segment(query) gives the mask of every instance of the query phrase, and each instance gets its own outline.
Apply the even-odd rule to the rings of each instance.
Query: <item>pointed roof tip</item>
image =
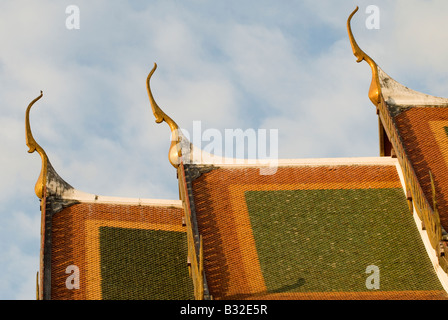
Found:
[[[40,95],[33,100],[28,106],[26,110],[25,118],[26,144],[29,148],[28,153],[32,153],[36,150],[40,156],[42,160],[42,165],[40,174],[38,179],[35,185],[35,192],[37,197],[41,199],[44,197],[44,188],[47,187],[48,194],[60,194],[63,190],[74,189],[59,176],[52,166],[46,153],[42,147],[37,143],[32,134],[29,116],[32,107],[43,95],[42,89]]]
[[[182,135],[176,122],[171,118],[159,107],[154,98],[151,89],[150,84],[150,80],[152,76],[157,68],[157,63],[154,62],[154,66],[148,75],[146,83],[148,96],[149,98],[152,111],[155,117],[155,122],[160,123],[164,121],[169,125],[171,132],[171,143],[168,155],[169,160],[172,165],[177,168],[180,162],[180,158],[182,157],[182,149],[179,142],[186,139],[182,139]]]
[[[351,27],[351,21],[353,17],[359,9],[358,5],[347,19],[347,30],[353,53],[357,59],[357,64],[364,60],[370,65],[372,72],[372,78],[368,96],[374,105],[378,106],[382,97],[388,104],[399,106],[418,105],[448,106],[448,98],[437,97],[422,93],[408,88],[393,79],[382,70],[371,57],[364,52],[358,45],[354,37]]]
[[[156,119],[156,123],[160,123],[163,121],[163,117],[162,117],[160,108],[155,101],[150,86],[150,81],[152,77],[152,76],[157,68],[157,65],[154,61],[154,65],[147,77],[146,83],[147,85],[147,90],[152,110],[154,115]]]
[[[26,142],[26,144],[29,148],[28,153],[32,153],[37,150],[39,153],[39,148],[43,150],[37,143],[34,138],[32,134],[29,117],[30,111],[32,107],[37,101],[41,99],[43,95],[43,91],[41,89],[40,94],[40,95],[33,100],[31,101],[26,110],[25,119]]]
[[[157,64],[158,63],[154,62],[154,66],[153,67],[149,73],[147,77],[147,82],[149,86],[149,82],[152,76],[157,68]]]
[[[347,20],[347,29],[351,46],[352,47],[353,53],[358,59],[357,60],[358,63],[362,61],[363,60],[363,56],[359,54],[362,52],[362,51],[357,44],[356,40],[354,38],[351,28],[351,21],[353,17],[359,9],[359,8],[357,5],[356,8],[354,10],[349,16]]]
[[[357,59],[357,64],[364,60],[370,65],[372,72],[372,79],[369,91],[369,97],[372,102],[377,107],[380,101],[381,92],[381,88],[378,73],[378,67],[375,61],[362,50],[358,45],[353,35],[351,28],[351,19],[359,9],[358,5],[353,12],[349,16],[347,22],[347,29],[349,38],[353,52],[353,53]]]
[[[164,121],[170,126],[171,131],[176,130],[178,129],[178,125],[167,115],[161,109],[156,102],[153,96],[150,85],[150,81],[152,77],[152,76],[157,68],[157,64],[155,62],[154,65],[147,77],[147,83],[146,81],[148,95],[153,113],[156,119],[156,123],[160,123]]]
[[[49,163],[48,158],[45,152],[41,146],[37,143],[33,136],[31,129],[29,117],[30,111],[32,106],[44,95],[41,89],[41,94],[33,100],[31,102],[28,106],[26,110],[25,119],[26,144],[29,148],[28,153],[32,153],[35,151],[37,151],[41,157],[42,161],[41,173],[35,186],[35,192],[38,198],[42,199],[44,186],[46,186],[47,179],[48,163]]]

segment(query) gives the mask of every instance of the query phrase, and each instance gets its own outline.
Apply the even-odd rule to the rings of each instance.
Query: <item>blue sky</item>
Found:
[[[34,185],[39,175],[41,162],[38,153],[28,154],[25,142],[24,118],[27,105],[43,90],[44,96],[31,110],[31,125],[35,139],[44,148],[57,172],[70,184],[81,191],[110,196],[162,199],[178,199],[176,173],[168,162],[169,130],[166,124],[155,124],[144,84],[155,61],[159,66],[151,82],[154,95],[160,107],[182,127],[191,132],[193,121],[201,120],[203,128],[279,129],[279,157],[284,158],[302,158],[378,156],[378,130],[375,109],[367,97],[371,76],[367,63],[357,64],[351,50],[346,30],[346,18],[357,5],[361,8],[351,23],[359,45],[393,78],[412,89],[448,98],[448,45],[447,22],[448,1],[336,1],[332,0],[272,1],[50,1],[3,0],[0,4],[0,39],[3,47],[0,53],[0,145],[2,150],[0,160],[0,299],[35,299],[35,275],[39,267],[40,217],[39,202],[34,193]],[[76,4],[80,10],[80,30],[67,30],[65,8]],[[376,5],[380,10],[380,29],[369,30],[364,23],[368,16],[364,11],[368,5]]]

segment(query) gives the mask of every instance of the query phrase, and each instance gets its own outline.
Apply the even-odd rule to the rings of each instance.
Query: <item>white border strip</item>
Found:
[[[413,217],[421,237],[426,250],[435,270],[438,277],[444,289],[448,294],[448,274],[443,270],[438,261],[436,250],[432,248],[429,237],[428,236],[427,231],[422,229],[422,222],[419,217],[416,210],[413,204]],[[406,195],[406,190],[404,176],[402,169],[400,165],[397,160],[396,168],[403,188]]]
[[[183,208],[181,200],[155,199],[130,198],[120,197],[103,196],[87,193],[74,189],[67,191],[61,196],[67,200],[75,200],[84,203],[112,204],[125,205],[157,206],[160,207],[170,207]]]
[[[65,191],[62,195],[62,197],[67,200],[75,200],[84,203],[113,204],[132,205],[140,205],[182,208],[182,200],[150,199],[102,196],[84,192],[74,189]],[[321,158],[299,159],[278,159],[278,167],[297,166],[333,166],[356,165],[397,165],[397,159],[389,157],[354,157],[350,158]],[[214,165],[215,167],[230,168],[255,167],[255,168],[264,167],[261,163],[206,163],[203,165]]]
[[[366,165],[396,165],[398,160],[396,158],[386,157],[353,157],[349,158],[322,158],[288,159],[277,159],[274,164],[280,167],[291,166],[321,166]],[[201,165],[212,165],[216,167],[230,168],[231,167],[239,168],[244,167],[270,167],[269,159],[252,160],[250,159],[231,159],[226,161],[227,158],[219,158],[220,161],[204,162],[202,163],[198,162],[192,164]]]

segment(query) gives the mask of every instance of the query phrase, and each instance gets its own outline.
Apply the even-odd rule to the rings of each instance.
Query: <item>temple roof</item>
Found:
[[[42,169],[35,188],[36,195],[41,199],[41,209],[43,217],[40,280],[38,284],[37,295],[38,299],[74,299],[78,300],[93,299],[113,300],[118,299],[147,300],[194,299],[194,290],[187,265],[187,253],[186,228],[183,219],[183,203],[179,200],[149,199],[100,196],[78,190],[62,179],[53,168],[45,151],[36,141],[32,135],[29,117],[30,109],[43,95],[42,94],[32,101],[26,110],[26,135],[30,153],[37,150],[42,160]],[[76,270],[79,278],[68,284],[70,270]],[[70,285],[77,286],[75,291]]]
[[[353,35],[350,24],[352,18],[358,9],[357,7],[347,19],[347,28],[354,55],[357,57],[357,62],[366,61],[372,69],[372,79],[369,91],[369,98],[376,107],[380,123],[380,138],[384,131],[385,137],[379,139],[381,144],[391,144],[392,155],[397,157],[404,173],[408,197],[412,202],[430,237],[432,246],[438,253],[442,265],[447,268],[445,259],[441,247],[445,246],[446,232],[448,225],[448,209],[446,197],[448,176],[448,139],[448,99],[428,95],[410,89],[395,81],[382,70],[370,56],[360,49]]]
[[[183,212],[181,205],[167,207],[163,206],[143,204],[125,204],[79,203],[66,208],[52,217],[51,251],[51,265],[46,265],[46,269],[51,269],[51,286],[44,288],[44,296],[55,300],[64,299],[95,300],[99,299],[110,300],[124,299],[138,300],[142,299],[151,300],[194,299],[193,286],[188,272],[187,261],[186,229],[182,222]],[[79,269],[79,290],[68,290],[66,286],[67,276],[66,267],[73,265]]]
[[[373,158],[361,161],[354,159],[339,159],[335,163],[307,160],[279,167],[275,175],[260,175],[257,167],[232,166],[218,167],[195,176],[191,184],[194,205],[198,228],[203,240],[204,268],[209,290],[214,299],[419,299],[448,298],[442,286],[427,254],[413,217],[409,211],[395,158]],[[384,276],[389,282],[383,286],[381,292],[371,292],[366,289],[364,277],[368,265],[376,265],[384,272]],[[410,243],[414,244],[411,252],[406,245]],[[186,165],[189,170],[196,165]]]
[[[275,159],[275,161],[218,157],[196,147],[183,135],[176,122],[158,106],[151,91],[150,80],[157,67],[156,63],[146,79],[149,100],[157,123],[166,122],[172,134],[167,159],[178,170],[179,200],[167,200],[111,197],[82,192],[63,180],[52,166],[46,153],[33,137],[29,119],[30,108],[44,95],[39,96],[28,105],[25,118],[28,152],[37,151],[42,158],[42,170],[35,187],[36,195],[41,199],[42,221],[42,242],[39,298],[52,299],[447,299],[448,281],[447,239],[448,221],[448,99],[431,96],[411,90],[389,77],[356,43],[349,24],[357,9],[348,17],[347,26],[353,51],[359,62],[365,60],[373,70],[369,98],[378,110],[381,129],[393,152],[387,156],[364,158],[310,159]],[[366,275],[372,267],[381,270],[381,291],[367,287]],[[67,289],[67,266],[79,268],[78,290]]]

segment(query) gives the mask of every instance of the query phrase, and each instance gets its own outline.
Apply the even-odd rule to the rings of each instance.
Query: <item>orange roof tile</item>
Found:
[[[414,169],[421,187],[429,203],[432,204],[432,192],[429,171],[433,174],[440,217],[442,226],[448,230],[448,135],[447,131],[448,125],[448,108],[442,107],[413,107],[404,110],[394,118],[405,152]]]
[[[52,219],[51,243],[51,299],[192,299],[193,288],[188,275],[186,237],[185,228],[182,224],[183,209],[178,207],[142,205],[130,205],[87,203],[79,203],[66,208],[54,215]],[[79,268],[79,289],[69,289],[66,285],[67,277],[66,268],[73,265]],[[163,260],[164,266],[156,265]],[[127,256],[128,252],[132,252],[132,256]],[[150,273],[155,272],[156,277]]]
[[[395,166],[359,165],[337,165],[333,166],[299,166],[279,167],[275,175],[260,175],[258,168],[217,168],[200,176],[192,182],[196,217],[204,248],[204,268],[210,293],[214,299],[336,299],[372,299],[447,298],[432,267],[406,202],[401,183]],[[376,261],[386,270],[398,262],[400,271],[409,270],[410,276],[423,275],[417,282],[404,288],[396,283],[384,284],[383,292],[366,290],[363,275],[366,266],[373,261],[362,258],[366,250],[376,251],[379,256],[390,251],[393,257],[386,255]],[[320,251],[326,263],[341,264],[341,280],[346,278],[357,283],[353,292],[345,283],[331,282],[335,271],[328,272],[318,260],[300,260],[306,256],[315,259]],[[359,238],[359,247],[346,239],[333,248],[330,240],[332,232],[340,228],[346,228],[334,233],[341,235],[351,232]],[[347,249],[351,255],[356,257],[354,264],[338,255],[338,249]],[[320,221],[315,229],[304,220],[307,215]],[[383,246],[374,250],[375,243],[366,245],[370,238],[375,239]],[[356,271],[349,266],[359,263],[365,264],[364,269]],[[342,226],[335,222],[333,212],[341,217]],[[372,219],[372,227],[362,222],[367,218]],[[326,281],[335,287],[318,287]],[[380,236],[368,232],[384,232],[379,230],[389,230]],[[323,196],[326,200],[311,200],[316,196]],[[412,255],[406,246],[412,242]],[[315,239],[310,244],[306,243],[311,238]],[[317,215],[314,208],[321,208]],[[346,217],[345,212],[355,213]],[[288,246],[294,241],[293,249]],[[340,201],[333,205],[332,201]],[[359,212],[361,203],[363,209]],[[395,203],[381,203],[390,201]]]

